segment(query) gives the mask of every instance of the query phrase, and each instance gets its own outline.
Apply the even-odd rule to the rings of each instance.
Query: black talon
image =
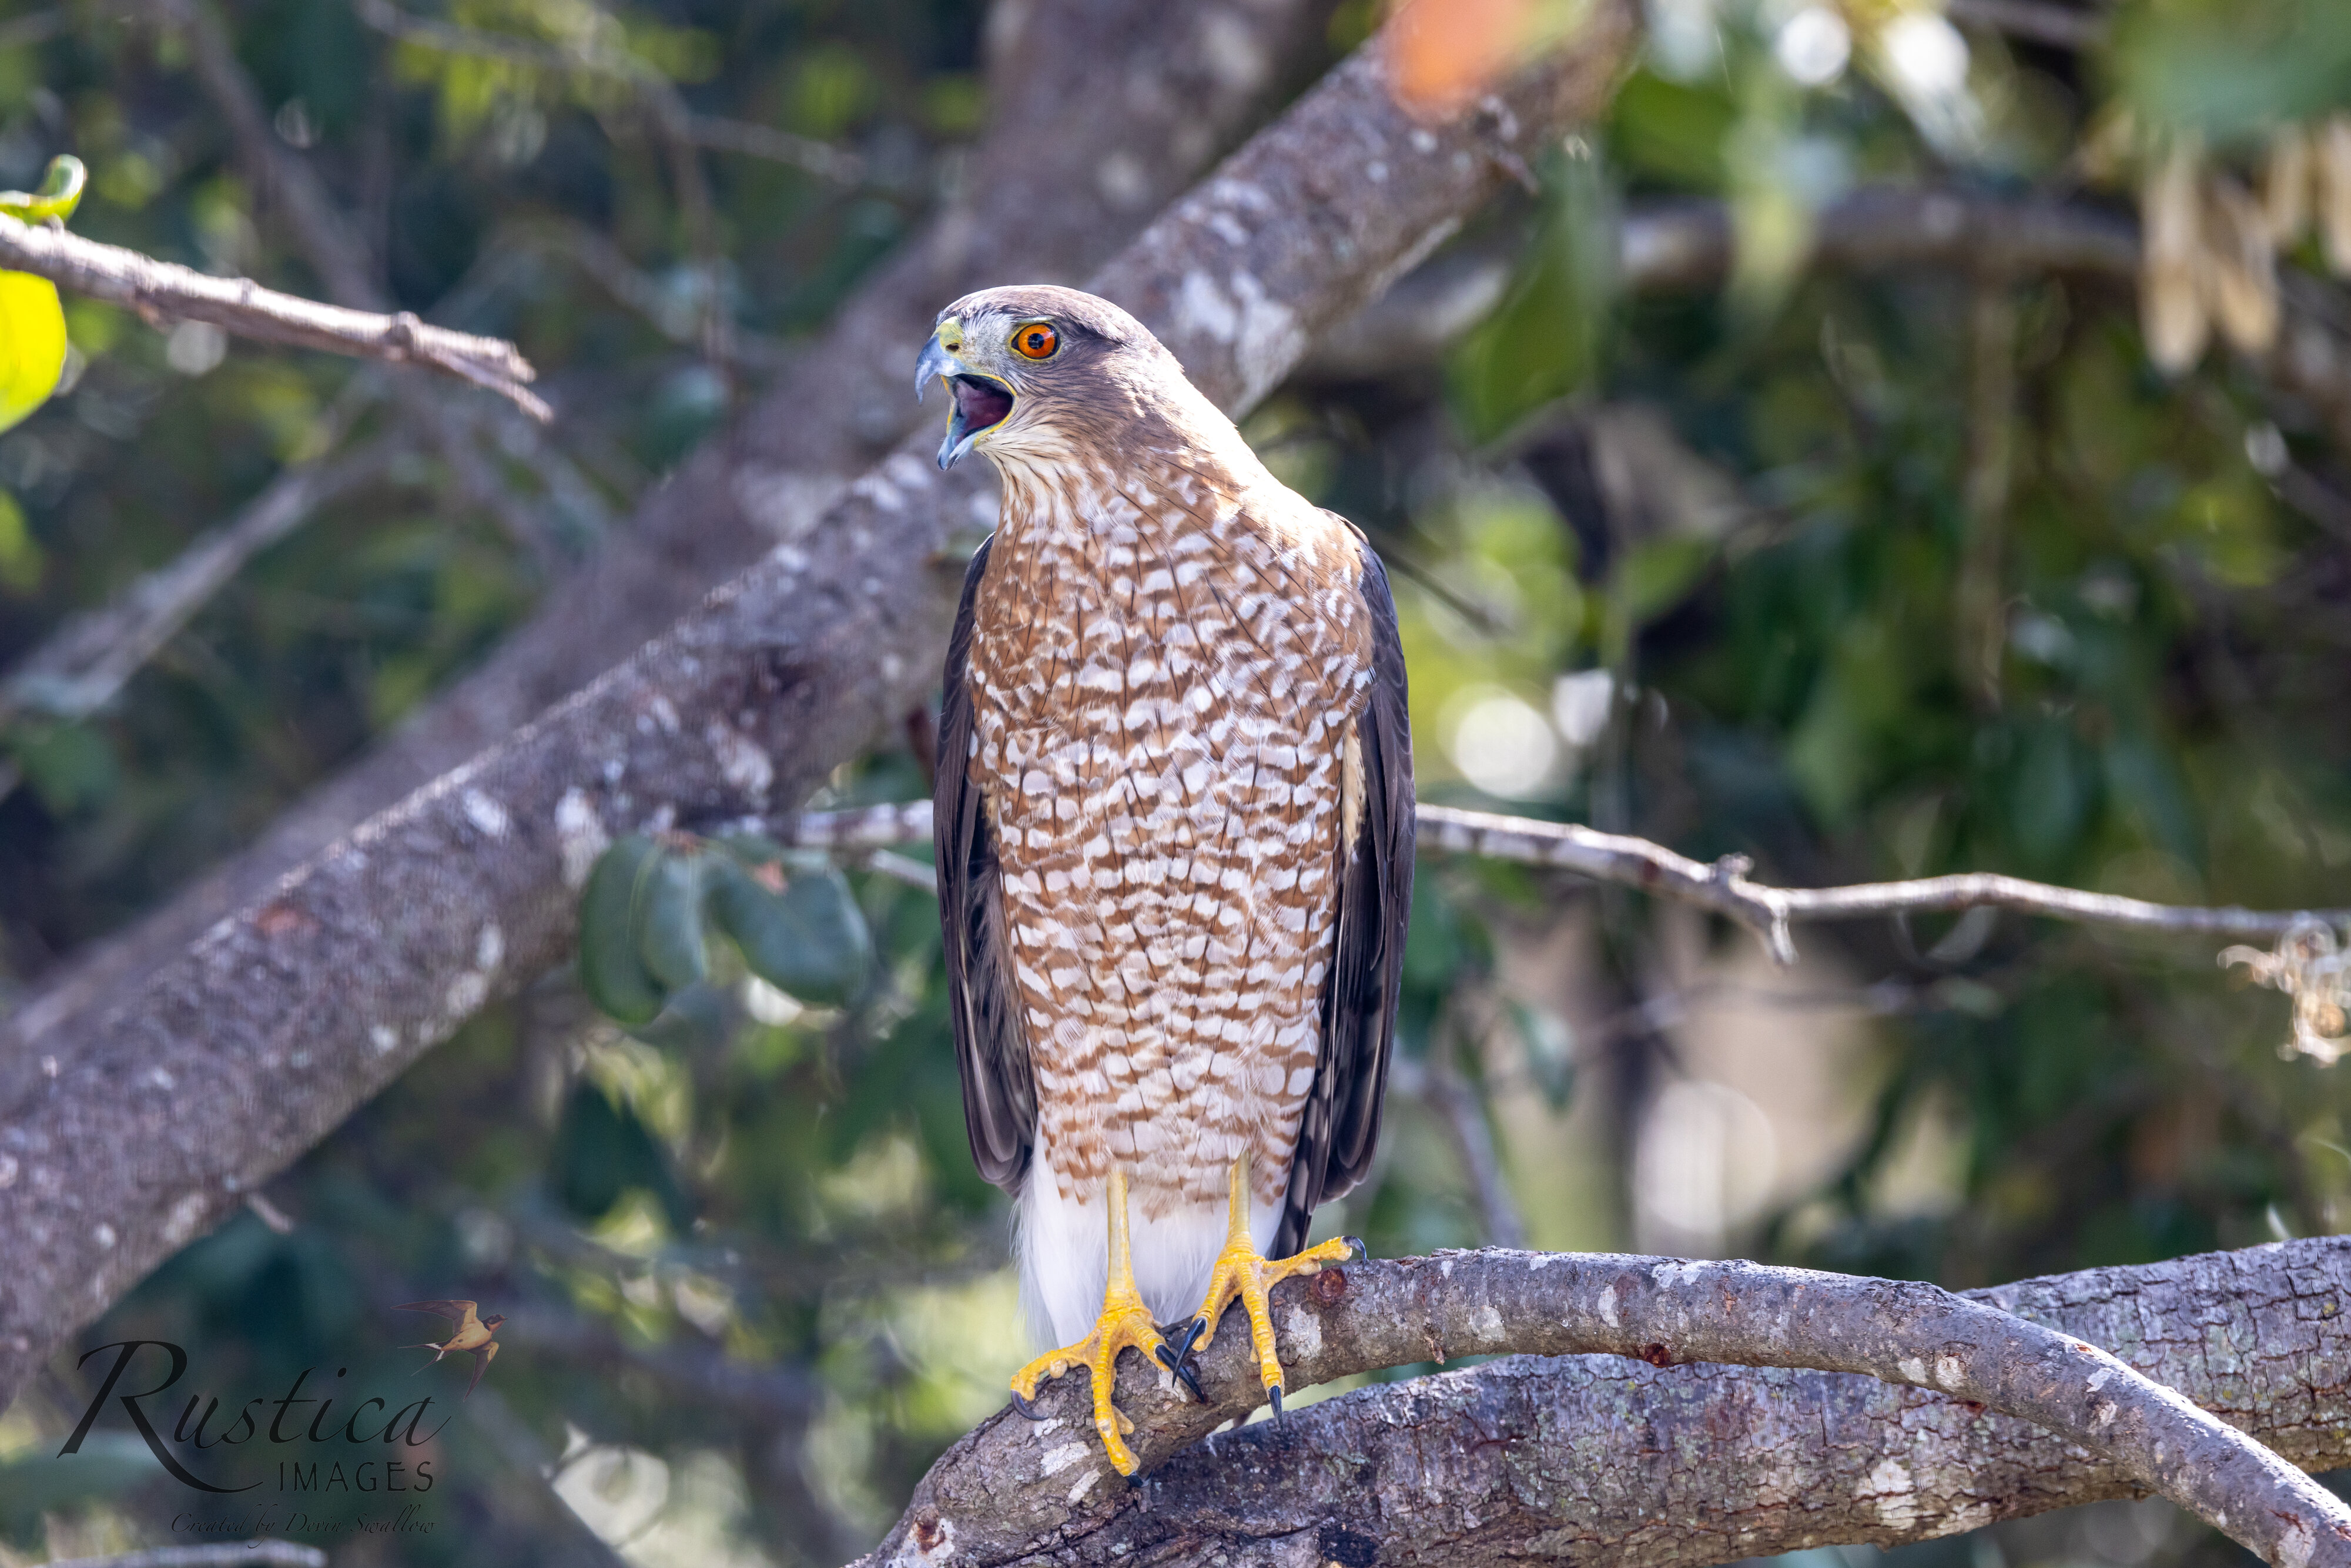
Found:
[[[1281,1385],[1270,1385],[1267,1390],[1275,1419],[1280,1420],[1283,1414],[1283,1390]]]
[[[1024,1417],[1033,1422],[1041,1421],[1048,1418],[1040,1409],[1020,1395],[1018,1390],[1012,1390],[1009,1396],[1012,1406]]]
[[[1179,1381],[1188,1389],[1196,1403],[1206,1404],[1205,1396],[1196,1375],[1185,1359],[1183,1353],[1173,1350],[1163,1342],[1155,1354],[1156,1358]]]
[[[1358,1256],[1358,1260],[1368,1260],[1371,1256],[1367,1244],[1362,1239],[1353,1236],[1343,1236],[1340,1239],[1353,1248]]]

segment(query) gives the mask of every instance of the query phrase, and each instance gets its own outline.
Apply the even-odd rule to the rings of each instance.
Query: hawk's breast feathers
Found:
[[[1392,1036],[1412,866],[1412,788],[1403,661],[1383,568],[1359,531],[1280,486],[1146,334],[1148,352],[1122,355],[1101,399],[1016,392],[1012,413],[985,441],[1007,480],[1000,528],[970,564],[947,661],[935,815],[954,1020],[972,1148],[983,1176],[1014,1191],[1040,1181],[1082,1203],[1115,1165],[1128,1172],[1139,1220],[1200,1207],[1220,1216],[1231,1161],[1247,1153],[1258,1200],[1280,1210],[1276,1252],[1295,1249],[1314,1207],[1359,1181],[1374,1152]]]

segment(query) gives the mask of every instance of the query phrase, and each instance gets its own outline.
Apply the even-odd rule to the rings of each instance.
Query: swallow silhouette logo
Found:
[[[440,1316],[456,1324],[455,1332],[444,1342],[428,1342],[399,1347],[403,1349],[430,1348],[437,1353],[419,1372],[437,1364],[452,1352],[467,1352],[474,1356],[473,1373],[464,1397],[469,1398],[500,1347],[493,1336],[506,1320],[504,1314],[493,1314],[486,1319],[479,1316],[476,1302],[469,1300],[425,1301],[397,1305],[395,1310],[419,1312]]]

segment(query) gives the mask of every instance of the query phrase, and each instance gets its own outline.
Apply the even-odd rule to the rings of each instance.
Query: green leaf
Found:
[[[37,223],[54,219],[61,223],[72,216],[86,185],[86,170],[80,160],[70,155],[59,155],[51,161],[39,189],[33,193],[11,191],[0,192],[0,212],[25,223]]]
[[[650,1021],[660,1010],[664,998],[663,988],[645,960],[640,937],[642,907],[649,881],[659,873],[662,851],[650,838],[633,835],[616,841],[600,859],[590,878],[582,898],[580,958],[581,984],[594,1005],[617,1020],[632,1024]]]
[[[656,982],[670,991],[680,991],[707,977],[707,958],[703,929],[702,868],[705,857],[698,852],[662,853],[649,876],[643,879],[642,925],[638,939],[643,962]]]
[[[736,941],[750,971],[799,999],[820,1004],[844,1004],[862,988],[872,962],[872,941],[863,915],[842,876],[831,869],[797,875],[781,894],[770,892],[732,860],[713,859],[709,879],[708,907],[712,918]]]
[[[107,803],[120,787],[120,764],[103,732],[83,724],[28,724],[8,737],[6,750],[48,812],[62,818]]]
[[[1545,171],[1546,211],[1523,269],[1497,309],[1465,338],[1447,363],[1447,382],[1451,402],[1474,438],[1481,443],[1497,437],[1534,409],[1583,387],[1597,371],[1615,284],[1615,225],[1612,194],[1595,156],[1555,158]]]
[[[609,1213],[627,1189],[650,1191],[681,1230],[691,1220],[691,1209],[662,1144],[627,1103],[616,1102],[596,1084],[583,1080],[573,1087],[550,1155],[550,1173],[557,1197],[570,1212],[590,1221]]]
[[[0,271],[0,431],[15,426],[46,402],[57,384],[65,364],[67,342],[63,316],[56,288],[47,279],[21,272]]]

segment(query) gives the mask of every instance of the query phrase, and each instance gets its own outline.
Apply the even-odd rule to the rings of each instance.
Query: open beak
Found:
[[[962,457],[982,434],[1002,423],[1012,410],[1015,395],[1009,387],[997,379],[972,371],[949,351],[935,335],[928,341],[917,363],[915,384],[919,402],[934,377],[946,382],[953,401],[951,414],[936,459],[939,469],[946,470]]]

